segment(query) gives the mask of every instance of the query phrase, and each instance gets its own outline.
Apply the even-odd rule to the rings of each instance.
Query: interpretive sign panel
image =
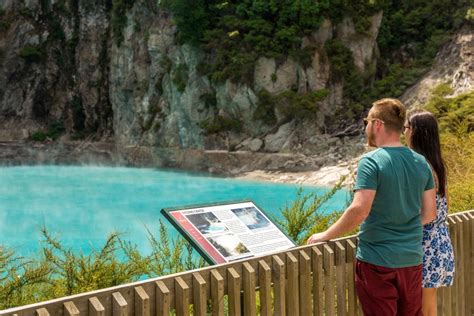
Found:
[[[218,204],[190,206],[186,207],[162,209],[161,212],[196,249],[209,263],[214,264],[222,263],[265,254],[294,247],[294,242],[282,232],[276,224],[258,207],[251,201],[242,201]]]

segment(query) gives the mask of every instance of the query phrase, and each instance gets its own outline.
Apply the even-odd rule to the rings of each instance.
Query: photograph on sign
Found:
[[[162,209],[162,213],[209,263],[224,263],[286,249],[294,247],[294,242],[280,230],[278,226],[258,207],[251,201],[242,201],[217,204]]]

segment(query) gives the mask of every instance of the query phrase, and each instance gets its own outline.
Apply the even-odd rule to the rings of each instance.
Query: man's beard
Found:
[[[367,131],[367,142],[369,146],[373,147],[377,147],[375,141],[375,136],[373,126],[373,124],[372,124],[369,131]]]

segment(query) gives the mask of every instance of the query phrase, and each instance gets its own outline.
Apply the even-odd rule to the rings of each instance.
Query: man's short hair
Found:
[[[388,130],[400,133],[402,133],[404,123],[406,119],[406,109],[404,105],[398,99],[390,98],[384,98],[374,102],[371,110],[373,118],[377,118],[384,122],[384,127]]]

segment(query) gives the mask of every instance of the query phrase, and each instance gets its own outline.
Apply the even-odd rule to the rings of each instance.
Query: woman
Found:
[[[423,265],[423,297],[422,301],[423,315],[428,316],[437,314],[437,302],[436,291],[438,287],[449,286],[453,285],[454,267],[454,257],[453,250],[446,223],[448,211],[448,203],[446,169],[441,154],[437,120],[432,113],[424,111],[417,111],[409,114],[408,119],[404,126],[404,132],[408,146],[425,157],[431,166],[435,180],[437,192],[436,198],[437,212],[437,218],[433,221],[425,225],[423,229],[423,248],[424,252]]]

